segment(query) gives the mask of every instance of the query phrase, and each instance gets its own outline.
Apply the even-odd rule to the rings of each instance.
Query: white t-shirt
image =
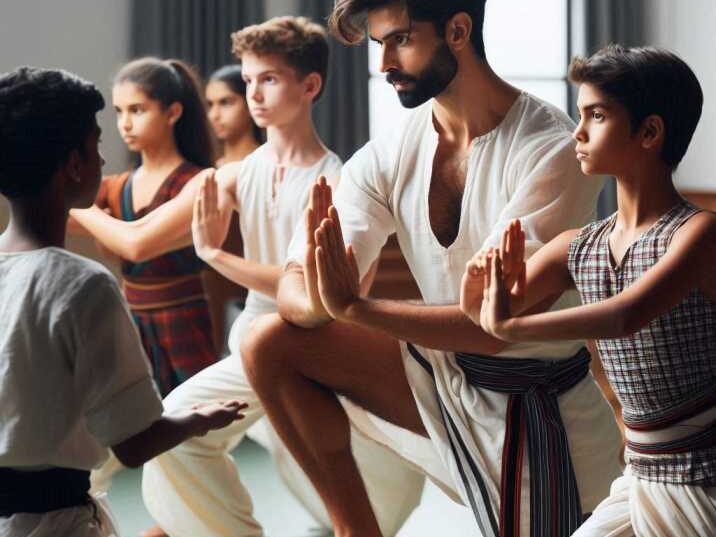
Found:
[[[426,304],[458,304],[461,280],[466,263],[475,252],[490,246],[499,246],[502,233],[512,219],[519,218],[526,233],[528,255],[566,229],[581,227],[593,217],[596,200],[603,185],[603,180],[583,176],[575,157],[572,133],[575,124],[555,107],[523,92],[516,100],[500,124],[490,132],[472,140],[457,238],[449,247],[443,247],[433,234],[429,218],[428,199],[438,135],[433,123],[432,100],[417,108],[396,131],[369,142],[344,165],[334,200],[339,213],[345,241],[353,245],[361,275],[365,274],[391,233],[396,232],[399,244]],[[504,354],[512,356],[561,357],[573,354],[582,342],[546,342],[512,345]],[[297,233],[289,250],[288,259],[302,261],[305,250],[305,233]],[[563,296],[555,307],[575,305],[579,297],[571,291]]]
[[[311,186],[323,175],[333,187],[337,184],[342,164],[340,157],[328,150],[323,157],[310,166],[302,167],[296,166],[284,167],[278,166],[268,147],[265,143],[239,163],[232,164],[228,171],[236,174],[236,198],[245,258],[261,264],[284,265],[288,248],[296,229],[303,229],[304,211],[307,205]],[[229,340],[229,346],[233,354],[238,350],[238,341],[251,316],[278,311],[274,298],[254,290],[249,290],[243,316],[233,325]]]
[[[162,415],[162,407],[138,334],[114,277],[99,264],[59,248],[50,247],[26,252],[0,253],[0,467],[29,468],[39,469],[50,466],[89,470],[101,464],[108,455],[108,448],[144,430]]]

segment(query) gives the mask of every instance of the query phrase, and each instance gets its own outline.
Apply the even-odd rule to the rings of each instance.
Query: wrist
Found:
[[[196,248],[197,256],[205,262],[209,264],[216,262],[221,253],[221,249],[213,247],[203,247],[201,248]]]
[[[341,313],[337,319],[344,322],[359,323],[364,313],[369,302],[367,299],[360,297],[356,297]]]

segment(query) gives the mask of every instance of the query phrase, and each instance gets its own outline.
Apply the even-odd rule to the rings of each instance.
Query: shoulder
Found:
[[[716,214],[710,211],[704,210],[699,210],[693,206],[693,211],[691,215],[687,216],[683,223],[675,232],[670,246],[678,247],[692,247],[705,248],[711,256],[716,248]]]
[[[56,301],[59,305],[64,304],[71,305],[87,301],[97,301],[101,304],[108,294],[119,295],[119,288],[116,278],[106,267],[95,261],[60,248],[48,248],[43,250],[41,254],[35,257],[36,268],[33,278],[50,300]]]

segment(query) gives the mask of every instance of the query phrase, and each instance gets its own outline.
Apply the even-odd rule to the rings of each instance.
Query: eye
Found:
[[[604,115],[601,113],[597,111],[593,111],[592,114],[592,118],[597,121],[600,121],[604,119]]]
[[[270,84],[276,82],[276,78],[273,76],[268,75],[264,80],[265,82]]]
[[[399,46],[401,46],[407,44],[409,40],[409,38],[408,34],[399,34],[395,36],[395,43]]]

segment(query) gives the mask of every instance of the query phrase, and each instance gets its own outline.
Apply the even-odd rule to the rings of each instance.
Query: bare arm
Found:
[[[221,246],[225,240],[231,220],[232,208],[227,205],[220,207],[219,185],[213,175],[207,174],[204,179],[194,203],[194,213],[192,223],[193,240],[198,256],[225,277],[247,288],[256,290],[272,297],[276,297],[281,268],[277,265],[261,264],[223,250]],[[235,192],[235,179],[232,186],[223,186],[225,191]]]
[[[141,262],[191,244],[190,226],[194,199],[203,178],[210,171],[206,170],[198,174],[188,182],[177,196],[138,220],[131,222],[127,222],[111,217],[95,205],[88,209],[74,209],[70,211],[71,216],[84,228],[88,230],[103,246],[117,255],[132,262]]]
[[[716,298],[716,287],[710,274],[716,255],[714,248],[716,237],[716,217],[709,213],[702,213],[689,220],[675,235],[667,253],[632,285],[617,295],[601,302],[558,311],[513,318],[509,311],[508,299],[501,277],[501,265],[497,259],[489,264],[489,274],[486,278],[489,291],[483,304],[483,325],[493,334],[508,341],[519,341],[575,339],[602,339],[626,337],[642,328],[652,320],[680,303],[693,288],[700,287],[711,299]]]
[[[197,408],[193,411],[181,416],[163,416],[152,424],[149,428],[112,447],[112,451],[125,466],[136,468],[160,454],[172,448],[193,436],[203,436],[210,430],[222,428],[244,417],[240,412],[248,406],[233,400],[228,402],[212,404]]]

